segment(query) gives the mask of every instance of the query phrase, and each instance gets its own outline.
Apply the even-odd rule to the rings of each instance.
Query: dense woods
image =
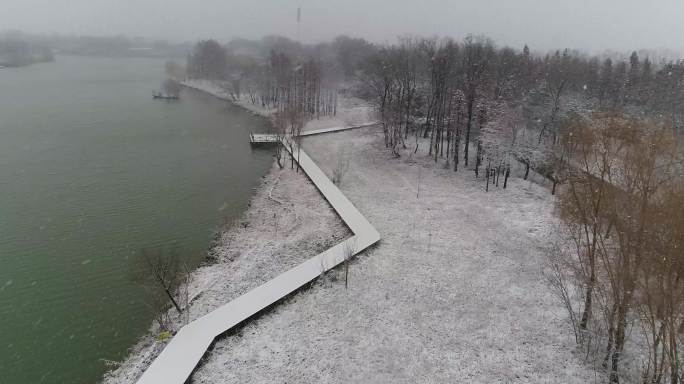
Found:
[[[652,60],[655,54],[647,52],[593,56],[567,49],[538,54],[526,46],[520,48],[500,47],[484,36],[470,36],[462,40],[404,37],[394,44],[378,45],[347,37],[309,47],[283,38],[269,37],[261,41],[235,40],[223,46],[214,41],[200,41],[188,59],[188,77],[217,80],[236,98],[273,110],[276,130],[295,154],[301,129],[307,120],[336,114],[338,97],[353,95],[371,103],[382,126],[385,147],[395,158],[420,153],[454,172],[473,171],[476,182],[483,183],[483,193],[493,188],[507,189],[510,177],[528,178],[533,174],[550,187],[561,223],[545,271],[550,287],[567,309],[580,353],[611,382],[678,383],[684,371],[681,351],[684,334],[684,263],[679,250],[684,237],[684,214],[681,135],[684,131],[684,61]],[[338,183],[342,172],[333,172]],[[284,166],[278,149],[278,164]]]
[[[640,58],[636,51],[626,60],[592,57],[568,49],[535,56],[526,45],[519,52],[508,47],[498,48],[488,38],[471,36],[460,42],[449,39],[402,39],[398,44],[380,47],[369,56],[361,73],[366,88],[363,92],[376,107],[384,128],[386,145],[395,155],[400,156],[399,148],[417,151],[420,138],[428,139],[427,153],[457,171],[461,160],[466,167],[474,160],[474,172],[479,175],[481,166],[496,170],[497,175],[510,169],[513,162],[523,164],[526,178],[530,169],[535,170],[556,184],[560,176],[555,173],[555,164],[561,155],[558,139],[565,124],[577,116],[588,117],[599,111],[618,111],[632,117],[667,120],[676,132],[681,132],[684,127],[682,119],[684,96],[684,63],[680,61],[665,62],[654,65],[648,57]],[[415,145],[409,145],[409,137],[415,137]]]
[[[520,49],[498,47],[487,37],[470,36],[462,40],[430,38],[401,38],[396,44],[386,45],[371,44],[364,40],[341,36],[328,43],[303,45],[281,37],[271,36],[259,41],[238,39],[222,45],[212,40],[199,42],[188,59],[188,77],[218,80],[235,99],[247,98],[253,104],[282,111],[293,108],[308,119],[335,114],[340,89],[366,100],[373,105],[383,126],[385,145],[396,156],[421,150],[455,171],[468,166],[485,182],[493,171],[497,177],[520,167],[525,180],[532,170],[552,181],[553,193],[561,176],[555,173],[561,154],[558,141],[563,125],[577,116],[586,118],[599,111],[619,111],[627,116],[668,121],[676,132],[684,130],[684,62],[659,59],[654,64],[649,57],[657,54],[645,51],[640,54],[591,56],[568,49],[541,54],[533,53],[526,45]]]

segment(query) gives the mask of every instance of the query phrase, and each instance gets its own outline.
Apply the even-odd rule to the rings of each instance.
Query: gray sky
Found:
[[[340,34],[364,37],[377,42],[392,41],[401,34],[444,35],[460,38],[469,33],[484,33],[500,44],[519,46],[525,43],[538,50],[568,47],[594,51],[608,49],[624,51],[642,48],[669,48],[684,52],[684,0],[425,0],[339,0],[335,1],[313,0],[11,0],[0,0],[0,29],[17,29],[34,33],[90,34],[97,35],[121,34],[176,40],[193,40],[212,37],[222,40],[238,36],[256,39],[267,34],[279,34],[296,38],[296,7],[302,6],[302,40],[308,42],[325,40]]]

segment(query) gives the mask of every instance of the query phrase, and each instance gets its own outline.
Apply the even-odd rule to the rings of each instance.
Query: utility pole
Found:
[[[301,12],[301,7],[298,7],[297,12],[297,42],[300,43],[300,36]]]

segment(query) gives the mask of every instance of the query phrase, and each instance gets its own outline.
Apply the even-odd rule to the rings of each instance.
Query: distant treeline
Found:
[[[274,55],[283,57],[295,67],[300,64],[312,61],[319,63],[324,75],[324,81],[331,84],[354,79],[355,72],[359,69],[366,58],[378,48],[364,39],[340,36],[331,41],[312,45],[301,44],[282,36],[267,36],[259,40],[234,39],[225,44],[212,40],[200,41],[195,47],[188,60],[188,76],[197,78],[220,79],[237,77],[246,80],[258,79],[272,62]]]
[[[142,38],[131,38],[123,36],[76,36],[54,35],[34,35],[13,31],[0,33],[0,41],[11,42],[20,42],[27,45],[34,50],[39,48],[44,52],[50,51],[56,54],[113,57],[185,57],[192,47],[190,43],[175,44],[162,40],[150,40]]]
[[[39,62],[49,62],[54,60],[54,56],[51,49],[42,45],[33,45],[23,40],[11,39],[0,39],[0,66],[7,67],[17,67],[24,66]]]

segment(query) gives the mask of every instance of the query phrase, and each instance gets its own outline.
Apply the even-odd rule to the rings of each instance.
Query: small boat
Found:
[[[155,92],[153,93],[153,97],[154,99],[173,100],[178,100],[180,96],[176,95],[164,94],[160,92]]]

